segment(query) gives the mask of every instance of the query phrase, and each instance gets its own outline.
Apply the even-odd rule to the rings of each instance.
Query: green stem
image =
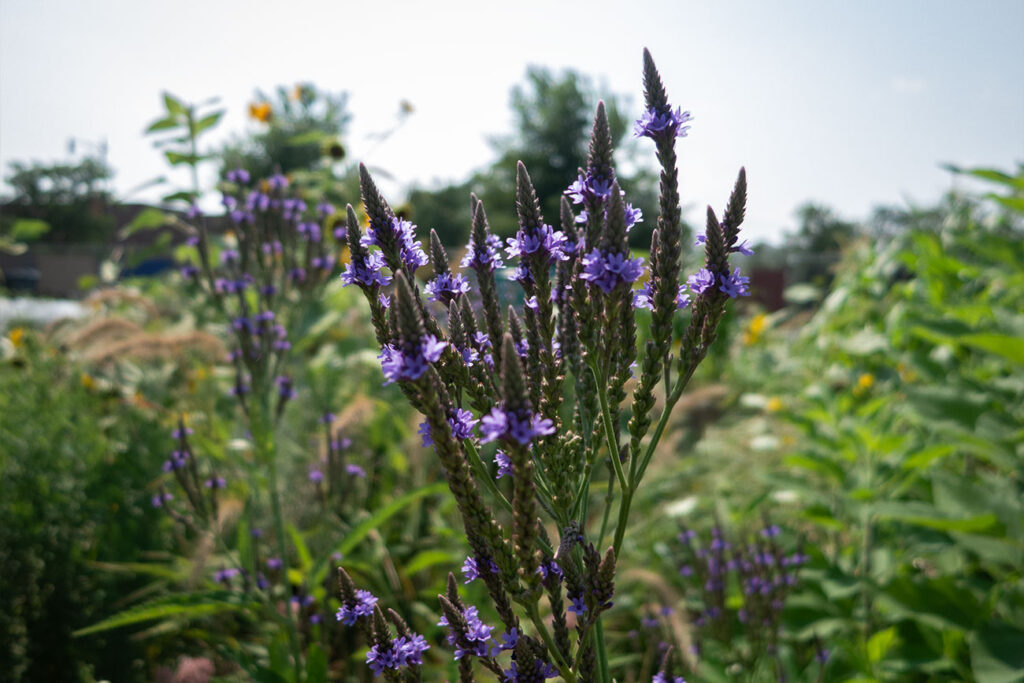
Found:
[[[599,377],[595,367],[591,365],[591,370],[598,387],[598,394],[601,407],[606,439],[610,456],[620,487],[623,491],[627,490],[628,484],[621,464],[618,443],[617,433],[612,419],[608,401],[606,383]]]
[[[596,649],[599,679],[604,683],[611,683],[607,652],[604,639],[603,626],[600,615],[597,619],[594,632],[594,636]]]
[[[559,670],[560,674],[567,683],[576,683],[577,677],[562,658],[561,654],[552,638],[539,614],[536,601],[526,607],[532,623],[537,630],[548,649],[549,654]]]
[[[479,453],[471,439],[467,439],[461,442],[466,448],[470,464],[477,476],[500,504],[510,513],[513,511],[511,503],[505,496],[497,486],[486,466],[480,457]]]
[[[253,437],[257,450],[257,461],[263,463],[268,468],[270,496],[278,552],[282,562],[282,575],[285,581],[286,617],[288,638],[293,660],[296,683],[302,681],[302,661],[297,631],[290,610],[288,591],[290,585],[289,574],[289,565],[277,477],[277,469],[274,439],[270,423],[270,403],[269,392],[262,384],[257,389],[260,399],[254,410],[254,418],[250,424]]]

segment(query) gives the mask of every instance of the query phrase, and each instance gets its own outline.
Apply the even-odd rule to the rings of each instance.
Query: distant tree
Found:
[[[787,234],[783,248],[787,255],[787,269],[790,283],[805,282],[820,285],[826,285],[832,281],[831,269],[839,261],[843,247],[860,234],[857,224],[840,219],[829,207],[812,203],[806,203],[796,209],[795,214],[800,224],[796,232]]]
[[[105,213],[112,198],[105,184],[114,176],[110,167],[100,159],[88,157],[77,163],[61,163],[53,164],[10,162],[10,173],[5,179],[14,192],[4,204],[2,234],[17,232],[15,222],[33,221],[37,226],[44,222],[47,227],[36,230],[37,234],[47,241],[65,243],[106,241],[111,237],[115,226],[112,218]]]
[[[595,108],[599,99],[604,99],[615,146],[629,151],[626,135],[629,125],[624,99],[595,87],[588,77],[571,70],[555,73],[543,67],[532,67],[527,70],[526,83],[513,87],[510,102],[515,122],[514,133],[491,140],[498,158],[485,169],[474,173],[467,182],[453,184],[434,190],[416,188],[409,194],[410,218],[425,228],[435,228],[445,244],[464,242],[468,236],[470,220],[468,194],[473,191],[483,200],[492,230],[499,235],[510,236],[518,229],[514,207],[515,175],[516,162],[521,160],[526,165],[541,202],[546,219],[556,227],[559,219],[559,198],[585,163]],[[644,211],[645,222],[636,226],[631,234],[631,243],[642,248],[649,245],[657,208],[657,175],[642,168],[628,176],[620,171],[619,182],[627,192],[627,200]]]
[[[228,144],[223,151],[224,172],[236,167],[246,168],[255,179],[267,177],[277,171],[287,174],[297,171],[311,170],[322,165],[330,166],[344,160],[347,152],[342,140],[352,117],[347,108],[348,96],[347,92],[331,93],[320,90],[311,84],[298,84],[290,90],[280,85],[272,96],[257,90],[255,100],[249,107],[249,117],[263,126],[260,131]]]

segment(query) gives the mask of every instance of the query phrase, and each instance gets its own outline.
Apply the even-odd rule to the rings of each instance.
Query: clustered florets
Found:
[[[690,126],[683,125],[693,119],[689,111],[684,112],[678,107],[675,112],[670,109],[663,112],[659,112],[652,108],[645,111],[641,118],[636,121],[634,128],[634,137],[649,137],[654,139],[678,137],[686,137]]]
[[[336,619],[345,625],[350,626],[355,624],[359,618],[372,616],[374,607],[379,599],[367,590],[357,590],[355,593],[355,600],[350,604],[343,604],[338,610],[336,614]]]
[[[383,647],[379,644],[374,645],[367,653],[366,661],[375,675],[379,675],[386,669],[398,669],[411,666],[418,666],[422,664],[422,653],[431,648],[423,636],[418,634],[412,634],[408,636],[399,636]]]
[[[424,335],[419,343],[410,350],[404,351],[390,344],[385,345],[378,357],[381,361],[383,372],[386,378],[385,385],[401,380],[415,380],[420,378],[426,371],[430,363],[438,362],[448,343],[438,340],[434,335]]]
[[[495,406],[489,413],[481,418],[481,443],[486,443],[501,438],[512,440],[522,445],[528,445],[535,437],[546,436],[556,433],[553,421],[538,414],[521,415],[519,412],[506,410],[500,406]]]

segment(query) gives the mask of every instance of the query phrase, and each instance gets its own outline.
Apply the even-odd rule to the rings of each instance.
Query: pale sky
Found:
[[[244,115],[255,90],[309,81],[326,90],[349,90],[353,123],[347,143],[351,156],[387,170],[395,179],[381,184],[392,200],[410,185],[462,179],[495,158],[486,138],[510,132],[509,88],[523,80],[528,64],[577,69],[631,99],[637,116],[642,104],[641,50],[651,48],[672,102],[694,114],[690,137],[680,141],[682,199],[696,218],[702,205],[723,206],[739,166],[746,165],[749,178],[748,235],[771,240],[793,225],[792,210],[807,199],[825,203],[849,219],[864,218],[875,203],[931,203],[954,183],[940,162],[1010,168],[1024,157],[1024,0],[805,2],[761,0],[710,2],[443,2],[264,2],[109,0],[0,0],[0,166],[14,160],[67,161],[67,140],[107,141],[118,195],[168,171],[160,154],[141,133],[160,114],[163,89],[193,102],[218,95],[228,111],[214,142],[253,128]],[[373,151],[366,134],[388,128],[403,98],[417,109],[402,130]],[[128,197],[137,200],[156,196],[151,192]]]

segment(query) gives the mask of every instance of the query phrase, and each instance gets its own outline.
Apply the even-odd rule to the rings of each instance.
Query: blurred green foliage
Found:
[[[113,611],[142,583],[135,577],[111,574],[96,567],[99,561],[137,562],[147,550],[167,546],[167,528],[149,504],[147,484],[162,459],[160,444],[167,437],[151,417],[102,387],[81,366],[31,332],[18,328],[10,333],[0,368],[0,509],[0,659],[3,680],[91,681],[92,676],[128,681],[139,678],[143,647],[116,635],[73,640],[72,632]]]

